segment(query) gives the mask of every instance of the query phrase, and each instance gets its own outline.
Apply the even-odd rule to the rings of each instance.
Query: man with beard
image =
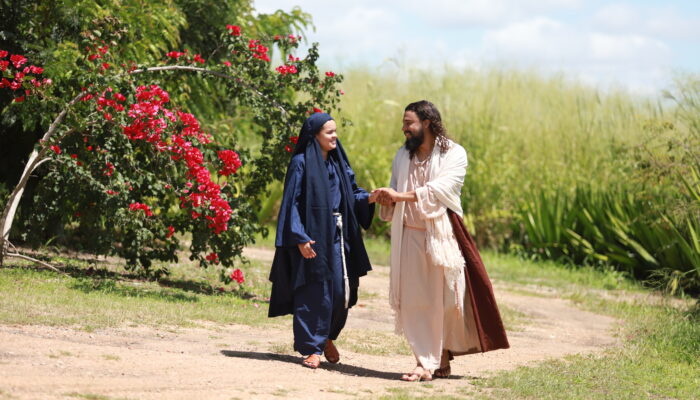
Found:
[[[417,361],[417,367],[400,378],[407,381],[430,380],[434,377],[448,378],[451,372],[450,360],[456,355],[484,352],[509,347],[507,339],[489,280],[478,252],[463,223],[460,195],[466,173],[467,155],[463,147],[448,138],[438,110],[432,103],[424,100],[407,105],[403,118],[403,130],[406,140],[394,158],[390,188],[381,188],[373,191],[381,205],[380,218],[392,222],[391,245],[390,304],[395,314],[396,332],[405,334]]]

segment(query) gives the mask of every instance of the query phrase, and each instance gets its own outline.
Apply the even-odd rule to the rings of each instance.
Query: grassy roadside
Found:
[[[518,293],[544,297],[566,297],[583,309],[615,317],[623,321],[621,332],[622,346],[609,349],[598,355],[575,355],[505,372],[496,373],[485,379],[469,380],[474,386],[464,385],[462,398],[496,399],[697,399],[700,392],[700,309],[696,301],[665,297],[647,291],[613,271],[600,271],[589,268],[570,268],[551,262],[529,262],[511,256],[484,252],[484,260],[492,279],[502,285],[514,288]],[[400,390],[382,397],[382,399],[447,398],[429,385],[424,385],[417,390]]]
[[[93,269],[85,262],[73,261],[67,262],[69,273],[64,275],[49,271],[26,268],[26,264],[11,261],[8,268],[0,268],[0,324],[31,324],[73,326],[87,330],[109,327],[142,325],[183,327],[195,326],[204,321],[222,324],[231,323],[258,325],[279,322],[267,318],[265,296],[269,296],[268,265],[254,260],[245,267],[246,281],[240,288],[235,284],[230,285],[222,292],[214,270],[203,270],[183,264],[171,265],[172,275],[158,282],[133,279],[116,265],[100,265]]]
[[[484,260],[492,280],[500,287],[525,295],[568,298],[585,309],[619,318],[625,323],[620,332],[623,345],[598,355],[574,356],[496,374],[484,379],[467,378],[462,396],[466,398],[502,399],[530,399],[665,398],[693,399],[700,384],[700,315],[691,302],[652,294],[613,271],[600,271],[588,268],[568,268],[552,262],[533,262],[506,255],[484,252]],[[266,318],[265,298],[270,289],[267,281],[268,263],[253,260],[245,267],[246,283],[242,290],[219,292],[215,271],[192,268],[185,263],[171,266],[172,275],[161,283],[131,279],[113,264],[90,272],[88,263],[65,259],[57,260],[70,267],[70,276],[27,268],[19,263],[0,269],[0,324],[39,324],[72,326],[87,330],[109,327],[136,325],[185,327],[198,325],[204,321],[220,324],[233,323],[256,325],[281,322]],[[405,344],[398,342],[390,349],[365,337],[364,332],[348,332],[348,346],[359,352],[375,354],[378,347],[393,354],[406,354]],[[394,399],[424,397],[441,398],[440,385],[425,384],[406,391],[391,391],[385,398]],[[386,251],[386,244],[375,243],[369,245],[379,253]],[[507,324],[519,316],[508,316],[507,309],[503,316]]]

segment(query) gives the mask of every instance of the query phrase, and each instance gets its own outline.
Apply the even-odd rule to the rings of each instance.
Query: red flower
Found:
[[[182,52],[173,51],[166,53],[166,56],[176,60],[180,57],[184,55],[186,53]]]
[[[291,153],[293,149],[292,148],[290,145],[286,145],[285,147],[285,151],[289,153]]]
[[[129,207],[131,211],[134,211],[143,210],[146,216],[149,217],[153,215],[153,214],[148,205],[142,203],[136,202],[132,203],[131,203]]]
[[[8,51],[4,50],[0,50],[0,58],[4,58],[8,55]]]
[[[110,176],[113,174],[114,170],[114,166],[112,163],[108,162],[106,162],[106,166],[107,167],[103,168],[103,175]]]
[[[323,113],[323,110],[322,110],[318,108],[314,107],[313,109],[313,113]]]
[[[197,62],[204,65],[205,61],[200,55],[201,54],[195,54],[194,59],[193,57],[193,62]]]
[[[92,151],[93,150],[93,146],[90,145],[85,148],[89,151]]]
[[[106,70],[110,68],[110,64],[105,62],[103,62],[101,66],[103,70]]]
[[[24,95],[19,97],[18,97],[14,99],[15,102],[20,103],[21,103],[25,101],[25,97]]]
[[[297,136],[292,136],[289,138],[292,143],[297,144],[299,137]]]
[[[207,260],[216,264],[218,264],[218,254],[214,252],[213,252],[206,256],[206,260]]]
[[[345,95],[345,93],[341,88],[339,91],[340,95]]]
[[[241,34],[241,29],[239,26],[235,25],[227,24],[226,27],[227,30],[229,30],[231,35],[236,36],[240,36]]]
[[[77,159],[78,155],[77,157],[77,154],[72,154],[69,156],[73,159]]]
[[[13,81],[10,85],[10,89],[15,90],[16,90],[20,89],[22,85],[21,82]]]
[[[44,70],[42,67],[37,67],[33,65],[32,64],[29,68],[29,73],[34,74],[42,74]]]
[[[231,276],[230,276],[232,280],[234,280],[240,284],[241,284],[245,281],[244,276],[241,270],[237,268],[232,272]]]
[[[240,168],[242,164],[240,160],[239,156],[235,151],[229,150],[222,150],[218,152],[218,157],[222,162],[224,166],[221,170],[218,171],[220,175],[228,176],[231,174],[235,174],[238,168]]]
[[[328,77],[334,77],[335,75],[335,73],[331,71],[329,71],[324,74]]]
[[[7,68],[9,65],[9,61],[5,60],[1,61],[0,62],[0,71],[4,72]]]
[[[169,238],[173,236],[175,232],[175,230],[173,226],[171,225],[169,226],[168,227],[168,233],[166,234],[166,238]]]
[[[224,61],[223,64],[227,67],[231,67],[231,65],[232,65],[230,61]]]
[[[88,56],[88,60],[91,61],[95,61],[93,60],[98,59],[102,57],[98,54],[91,54]]]
[[[116,195],[120,193],[113,190],[110,189],[105,192],[109,195]]]
[[[55,152],[56,155],[61,154],[61,148],[57,145],[54,145],[50,146],[50,149]]]
[[[12,55],[10,58],[10,60],[16,68],[20,68],[27,60],[24,56],[20,55]]]
[[[292,65],[281,65],[276,68],[276,69],[281,75],[292,74],[294,74],[298,72],[296,66]]]

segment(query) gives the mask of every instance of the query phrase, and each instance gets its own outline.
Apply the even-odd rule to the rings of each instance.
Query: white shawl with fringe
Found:
[[[447,212],[448,208],[461,216],[463,214],[460,197],[468,163],[465,149],[457,143],[449,141],[450,148],[444,153],[440,153],[440,147],[436,144],[432,152],[426,185],[415,190],[418,201],[418,208],[422,217],[426,223],[426,247],[429,259],[435,264],[444,268],[446,288],[445,309],[456,308],[463,312],[462,301],[465,293],[464,260],[453,233]],[[390,304],[397,316],[400,308],[400,257],[405,202],[398,202],[393,208],[382,207],[380,217],[386,221],[391,221],[391,245]],[[391,187],[399,193],[407,190],[410,157],[409,153],[403,145],[397,153],[392,164]],[[397,319],[397,331],[400,327],[400,323]],[[438,206],[434,206],[436,199]]]

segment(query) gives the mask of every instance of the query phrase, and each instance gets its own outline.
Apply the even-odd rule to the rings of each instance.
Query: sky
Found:
[[[358,65],[381,69],[405,67],[427,68],[444,71],[445,67],[481,69],[494,68],[512,68],[534,70],[544,74],[563,74],[571,79],[602,88],[623,88],[634,93],[653,95],[670,86],[674,77],[684,73],[700,73],[700,0],[647,0],[625,1],[575,0],[327,0],[253,0],[258,13],[271,13],[278,9],[288,11],[296,5],[312,15],[315,29],[306,31],[307,42],[320,42],[321,65],[333,67],[337,72]]]

